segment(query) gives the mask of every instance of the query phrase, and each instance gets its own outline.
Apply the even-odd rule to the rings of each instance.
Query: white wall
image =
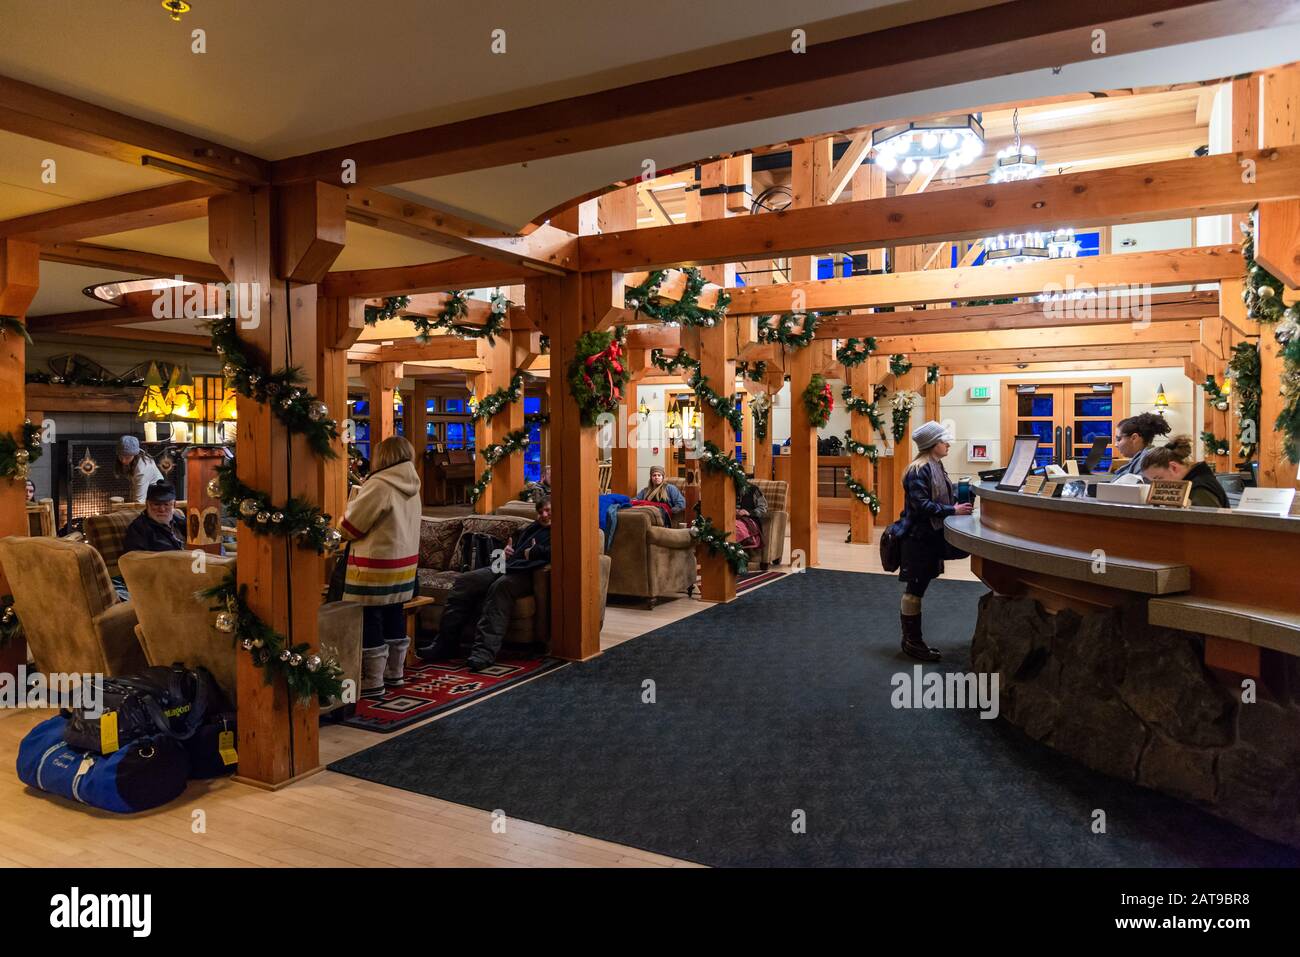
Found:
[[[948,459],[950,473],[958,474],[999,467],[1005,464],[1001,444],[1001,397],[1004,381],[1010,379],[1036,379],[1046,383],[1055,380],[1086,382],[1095,377],[1098,382],[1115,377],[1129,378],[1129,416],[1155,410],[1154,401],[1159,386],[1163,384],[1170,404],[1164,413],[1173,428],[1171,434],[1188,433],[1196,439],[1202,426],[1194,404],[1202,399],[1198,391],[1179,366],[1170,368],[1116,370],[1113,376],[1105,372],[1089,373],[1065,372],[1007,375],[960,375],[954,377],[952,390],[940,403],[941,417],[953,432],[956,445]],[[968,458],[968,444],[970,440],[988,441],[993,462],[971,462]],[[967,397],[972,386],[987,386],[991,397],[987,400],[973,400]],[[914,426],[918,420],[919,409],[914,414]]]

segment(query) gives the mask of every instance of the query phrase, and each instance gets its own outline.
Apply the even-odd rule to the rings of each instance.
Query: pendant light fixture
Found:
[[[872,133],[872,147],[875,154],[874,162],[887,172],[898,169],[906,175],[930,171],[938,164],[952,171],[970,164],[984,151],[984,135],[980,114],[961,114],[954,116],[939,117],[893,125],[876,130]]]
[[[1017,107],[1013,112],[1014,143],[998,151],[995,164],[989,175],[989,182],[994,183],[1021,181],[1036,178],[1042,175],[1044,170],[1035,148],[1022,142],[1020,132]]]

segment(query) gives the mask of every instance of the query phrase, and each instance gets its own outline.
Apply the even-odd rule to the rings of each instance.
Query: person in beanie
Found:
[[[164,477],[152,458],[142,449],[139,439],[132,435],[122,435],[120,441],[114,469],[116,476],[127,478],[131,484],[129,501],[136,503],[145,502],[148,489],[157,482],[163,481]]]
[[[187,535],[185,520],[175,509],[176,494],[174,489],[169,483],[160,480],[151,485],[146,492],[145,509],[126,527],[123,537],[123,552],[145,551],[158,552],[181,550],[186,547]],[[111,577],[111,582],[119,598],[124,602],[130,598],[123,576],[116,575]]]
[[[941,654],[925,644],[922,634],[922,599],[930,582],[943,573],[946,544],[943,531],[944,518],[953,515],[969,515],[974,507],[969,504],[956,504],[954,488],[942,463],[950,448],[950,439],[941,423],[929,420],[914,431],[913,438],[919,452],[905,472],[902,482],[905,502],[899,579],[906,585],[901,601],[902,650],[910,656],[925,661],[937,661]]]
[[[421,518],[420,480],[413,462],[414,454],[411,444],[400,435],[385,438],[374,454],[373,469],[350,502],[338,528],[350,545],[342,598],[364,605],[362,696],[373,697],[382,696],[385,686],[404,686],[404,660],[411,640],[406,636],[403,604],[415,594]]]
[[[667,505],[671,513],[675,514],[684,512],[686,506],[683,494],[674,484],[667,482],[665,470],[662,466],[654,465],[649,469],[649,484],[636,495],[637,500],[656,502]]]

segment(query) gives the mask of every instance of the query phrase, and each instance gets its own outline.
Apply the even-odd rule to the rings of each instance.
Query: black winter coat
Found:
[[[934,501],[931,492],[931,465],[927,464],[915,469],[910,469],[905,473],[902,484],[905,497],[903,518],[906,529],[902,542],[899,581],[925,581],[943,574],[946,543],[942,528],[933,528],[932,518],[944,518],[956,514],[954,506]]]

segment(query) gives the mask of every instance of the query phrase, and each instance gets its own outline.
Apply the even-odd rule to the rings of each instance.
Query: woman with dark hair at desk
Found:
[[[1228,508],[1229,504],[1226,493],[1218,481],[1212,469],[1206,462],[1189,463],[1192,451],[1191,436],[1179,435],[1170,440],[1167,445],[1147,450],[1142,460],[1142,475],[1149,481],[1170,480],[1191,482],[1190,505],[1213,508]]]
[[[1115,469],[1113,474],[1117,476],[1128,474],[1142,475],[1143,464],[1145,455],[1158,435],[1167,435],[1171,430],[1171,426],[1163,417],[1155,413],[1145,412],[1122,420],[1117,425],[1114,446],[1115,452],[1129,459],[1124,465]]]

